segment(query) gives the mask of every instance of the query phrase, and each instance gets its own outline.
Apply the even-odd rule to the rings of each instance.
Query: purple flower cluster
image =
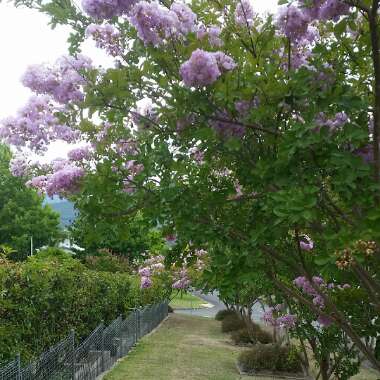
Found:
[[[164,261],[164,256],[160,255],[158,255],[145,260],[142,267],[138,270],[138,273],[140,277],[140,285],[142,289],[150,288],[153,284],[152,277],[155,274],[161,273],[164,269],[165,267],[163,263]]]
[[[68,152],[68,157],[70,161],[81,161],[90,159],[91,153],[88,146],[84,147],[75,148]]]
[[[239,123],[234,122],[231,116],[228,115],[227,111],[219,112],[214,116],[210,122],[211,128],[222,138],[228,138],[235,137],[239,138],[243,137],[246,132],[246,128]]]
[[[200,165],[204,163],[204,151],[201,150],[197,147],[196,147],[192,149],[191,148],[190,153],[191,157],[196,161],[196,163]]]
[[[35,65],[29,66],[22,78],[22,84],[38,94],[48,94],[52,96],[54,100],[60,103],[65,104],[71,101],[79,101],[83,100],[83,94],[81,88],[86,82],[80,71],[91,68],[91,60],[83,55],[78,55],[76,58],[71,56],[64,56],[58,59],[54,66],[40,65]]]
[[[79,55],[75,58],[70,56],[63,56],[56,61],[55,65],[51,67],[44,65],[35,65],[29,66],[26,72],[22,78],[22,83],[33,91],[39,94],[50,94],[57,102],[65,104],[70,101],[79,101],[83,99],[83,94],[79,87],[85,84],[85,80],[79,71],[91,68],[91,60],[83,55]]]
[[[312,250],[314,247],[314,243],[309,236],[305,235],[303,236],[302,236],[299,245],[300,243],[300,248],[303,250],[308,251]]]
[[[95,19],[101,20],[105,19],[109,19],[113,17],[118,15],[127,14],[133,5],[136,4],[137,0],[82,0],[82,6],[84,10],[87,14]]]
[[[115,144],[115,150],[120,156],[125,155],[125,154],[134,156],[138,154],[138,145],[136,140],[130,139],[126,140],[124,139],[120,139],[122,140],[118,140]]]
[[[321,127],[328,127],[328,129],[332,132],[333,132],[344,126],[349,120],[347,114],[343,111],[335,114],[334,118],[330,119],[328,119],[326,115],[322,112],[318,114],[315,120],[315,122],[317,126],[316,131],[319,131]]]
[[[209,85],[215,82],[221,75],[223,71],[229,71],[234,69],[236,65],[232,58],[222,52],[208,52],[197,48],[192,54],[189,60],[182,64],[180,68],[180,74],[186,86],[191,87],[200,87]]]
[[[134,178],[144,170],[144,166],[143,164],[139,164],[134,160],[128,160],[123,166],[123,168],[127,170],[129,174],[123,181],[123,191],[129,194],[130,194],[136,191],[136,187],[134,183],[133,182]]]
[[[281,8],[280,9],[277,20],[277,24],[282,33],[294,42],[300,41],[304,39],[309,40],[311,43],[315,38],[315,31],[311,30],[312,26],[310,24],[316,20],[330,20],[337,21],[341,16],[349,13],[350,7],[344,1],[338,0],[314,0],[310,6],[309,1],[304,0],[300,0],[300,4],[298,7],[292,4]]]
[[[293,41],[298,41],[303,39],[307,33],[309,23],[309,19],[301,9],[293,5],[283,6],[285,7],[280,8],[277,18],[277,25],[283,34]]]
[[[55,195],[62,195],[75,192],[79,189],[79,183],[85,174],[83,169],[64,160],[53,162],[53,173],[32,178],[31,180],[26,183],[28,187],[35,188],[40,194],[45,193],[51,197]]]
[[[183,290],[188,288],[190,284],[190,279],[189,281],[188,274],[186,268],[182,268],[177,274],[177,278],[176,276],[174,283],[173,281],[172,288],[175,289],[179,289]]]
[[[86,36],[89,37],[91,36],[94,40],[96,44],[96,47],[103,49],[110,55],[114,57],[122,55],[124,50],[120,36],[120,33],[113,25],[109,24],[100,25],[94,24],[90,24],[86,29]]]
[[[320,309],[324,308],[324,301],[322,297],[319,293],[315,288],[323,290],[321,289],[327,286],[326,285],[326,284],[322,278],[317,276],[313,276],[312,279],[312,283],[305,277],[300,277],[296,278],[293,282],[302,292],[312,297],[314,305],[318,306]]]
[[[78,139],[79,134],[66,125],[61,124],[56,114],[59,110],[53,104],[50,97],[46,96],[33,96],[23,108],[19,110],[15,117],[10,117],[2,121],[0,128],[0,137],[9,144],[19,147],[26,147],[37,152],[46,151],[50,141],[61,140],[68,142],[74,142]]]
[[[202,40],[206,37],[208,37],[209,44],[213,47],[219,47],[223,46],[223,41],[220,37],[221,32],[221,28],[218,26],[213,25],[207,28],[202,25],[198,27],[197,34],[197,39]]]
[[[142,276],[141,279],[140,287],[143,289],[149,288],[151,287],[153,283],[151,279],[151,277],[148,277]]]
[[[14,157],[16,158],[12,158],[10,162],[9,167],[11,174],[15,177],[21,177],[25,176],[28,170],[28,164],[25,158],[23,157]]]
[[[244,117],[248,116],[251,110],[259,107],[260,102],[258,97],[256,96],[251,100],[240,100],[235,102],[235,109],[239,114],[240,117]]]
[[[234,15],[236,24],[241,26],[252,27],[254,18],[254,13],[253,9],[249,0],[238,0],[238,3],[235,10],[235,14]]]
[[[196,24],[197,20],[197,16],[196,15],[186,4],[177,2],[174,2],[169,9],[177,15],[179,22],[179,31],[184,35],[195,31]]]
[[[273,306],[266,310],[262,317],[262,320],[269,325],[274,326],[272,327],[290,328],[290,329],[295,327],[296,325],[297,320],[297,316],[292,314],[288,314],[280,315],[279,314],[282,310],[284,307],[284,305],[280,304]]]
[[[338,21],[340,17],[349,13],[350,6],[341,0],[313,0],[310,7],[310,1],[303,0],[299,0],[303,13],[308,17],[310,21],[315,20],[329,20]]]
[[[196,16],[186,4],[182,3],[173,3],[170,10],[156,2],[141,1],[135,5],[131,11],[129,19],[130,23],[136,28],[139,38],[144,41],[145,44],[152,44],[156,46],[163,44],[166,39],[173,38],[181,38],[186,34],[194,30],[196,21]]]
[[[361,158],[365,163],[370,164],[374,162],[374,155],[373,144],[368,144],[364,146],[353,151],[353,154]]]

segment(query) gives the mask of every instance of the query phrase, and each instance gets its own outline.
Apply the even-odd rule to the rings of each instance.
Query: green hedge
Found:
[[[138,277],[122,273],[99,272],[90,270],[78,261],[62,251],[51,249],[46,252],[42,252],[22,263],[12,263],[1,261],[0,270],[0,363],[12,359],[16,353],[20,352],[24,360],[29,360],[34,356],[42,352],[57,342],[69,333],[70,329],[74,328],[79,339],[87,336],[102,320],[107,324],[119,315],[128,313],[129,309],[145,304],[158,302],[163,299],[164,290],[157,284],[150,290],[140,290]]]

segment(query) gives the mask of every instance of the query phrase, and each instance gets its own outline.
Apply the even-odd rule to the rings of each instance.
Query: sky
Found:
[[[0,2],[0,49],[1,53],[0,64],[0,120],[15,113],[19,108],[23,106],[31,94],[30,90],[22,86],[19,79],[25,71],[28,65],[46,62],[53,62],[60,56],[67,53],[67,38],[69,34],[69,28],[59,26],[53,31],[48,24],[50,18],[34,10],[23,8],[16,8],[10,3]],[[89,40],[84,46],[83,53],[90,56],[96,64],[104,66],[110,65],[110,60],[103,51],[95,48]],[[260,13],[267,11],[275,12],[277,0],[252,0],[253,8]],[[53,148],[52,152],[63,151],[63,147],[59,145]]]

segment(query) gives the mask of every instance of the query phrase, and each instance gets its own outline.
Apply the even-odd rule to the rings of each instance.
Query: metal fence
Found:
[[[13,361],[0,369],[0,380],[93,380],[102,373],[109,369],[117,360],[127,355],[130,350],[139,339],[151,331],[160,324],[168,314],[168,303],[161,303],[134,310],[124,319],[120,316],[107,327],[101,324],[78,346],[75,345],[75,335],[74,330],[64,339],[44,353],[36,360],[25,366],[21,366],[19,356]]]

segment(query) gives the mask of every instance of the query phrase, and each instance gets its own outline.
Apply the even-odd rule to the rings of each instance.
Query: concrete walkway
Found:
[[[217,292],[210,293],[204,294],[198,291],[193,291],[192,294],[204,300],[210,304],[214,306],[210,308],[191,309],[187,309],[175,310],[175,313],[188,315],[199,316],[203,317],[214,318],[217,312],[226,308],[219,298]],[[259,304],[256,304],[253,308],[253,320],[260,322],[263,314],[263,310]]]

